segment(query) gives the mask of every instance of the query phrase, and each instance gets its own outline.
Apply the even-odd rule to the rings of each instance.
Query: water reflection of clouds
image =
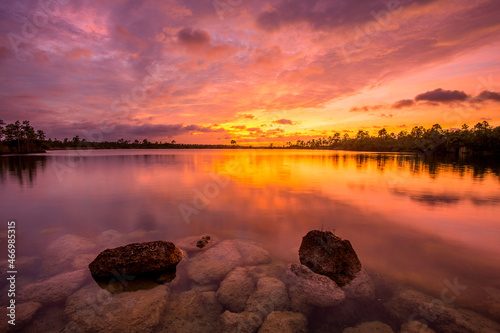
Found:
[[[397,196],[406,197],[412,200],[425,205],[432,206],[452,205],[456,205],[466,200],[471,201],[474,205],[483,206],[492,205],[497,206],[500,202],[500,197],[491,196],[487,195],[483,197],[476,196],[467,194],[460,196],[453,194],[444,193],[440,194],[426,193],[411,193],[411,191],[397,189],[397,188],[391,189],[391,193]]]

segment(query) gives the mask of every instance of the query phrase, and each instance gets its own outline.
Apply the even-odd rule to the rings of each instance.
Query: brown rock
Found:
[[[489,333],[500,332],[500,324],[495,322],[469,310],[455,308],[449,304],[445,304],[440,298],[434,298],[430,296],[414,290],[402,290],[395,295],[387,302],[384,305],[391,315],[402,322],[406,322],[409,318],[421,321],[426,324],[437,332],[450,333]]]
[[[233,313],[229,311],[225,311],[219,318],[219,333],[235,332],[242,333],[256,333],[261,326],[263,322],[262,318],[259,314],[251,312]]]
[[[51,277],[66,272],[83,268],[85,268],[77,265],[82,262],[77,259],[80,255],[93,254],[94,256],[99,252],[96,249],[96,244],[89,239],[84,237],[69,234],[59,238],[49,245],[42,257],[41,272],[40,276],[45,277]]]
[[[240,254],[243,260],[243,265],[251,266],[269,263],[271,261],[271,257],[269,252],[260,246],[255,242],[247,240],[238,239],[232,241],[236,247]]]
[[[285,284],[279,279],[268,277],[262,277],[257,283],[256,290],[251,294],[246,303],[245,311],[259,314],[263,320],[273,311],[284,311],[289,309],[289,298]]]
[[[307,333],[307,318],[301,313],[292,312],[286,311],[273,311],[266,319],[261,327],[257,333],[272,333],[276,332],[287,333]]]
[[[356,253],[352,247],[349,241],[341,238],[328,231],[313,230],[303,237],[299,252],[300,262],[304,265],[310,268],[313,272],[327,276],[337,283],[338,286],[342,287],[353,280],[362,267]]]
[[[141,290],[134,292],[126,292],[118,294],[112,294],[92,284],[79,290],[67,299],[66,305],[64,313],[67,323],[64,332],[145,332],[157,332],[156,328],[161,322],[164,311],[167,305],[170,292],[168,288],[164,286],[160,286],[150,290]]]
[[[88,272],[84,269],[80,270],[61,274],[41,282],[30,284],[20,288],[19,293],[16,295],[19,302],[37,302],[46,305],[59,302],[64,300],[75,291],[79,289],[84,283],[88,276]]]
[[[409,321],[404,323],[401,327],[400,333],[436,333],[435,331],[431,329],[425,324],[418,321]]]
[[[190,290],[174,296],[170,299],[166,309],[162,315],[162,320],[161,329],[156,329],[155,332],[176,333],[185,333],[183,332],[195,333],[216,332],[218,325],[218,319],[223,310],[222,306],[218,303],[215,292],[197,292]]]
[[[347,298],[359,300],[366,300],[370,301],[375,299],[375,289],[372,280],[364,268],[359,272],[358,272],[353,280],[342,288]]]
[[[153,241],[155,242],[135,243],[101,252],[89,266],[90,271],[95,278],[114,277],[113,271],[130,275],[139,275],[147,273],[155,273],[162,272],[175,267],[181,260],[183,256],[182,251],[175,247],[174,243],[161,241]]]
[[[362,323],[356,326],[357,327],[352,327],[344,329],[343,333],[394,333],[394,332],[391,327],[384,323],[376,321],[377,322],[368,322]]]
[[[247,266],[248,274],[256,281],[263,277],[272,277],[276,278],[281,279],[285,270],[286,270],[287,266],[284,262],[278,261],[273,261],[272,263],[255,266]]]
[[[252,278],[248,274],[248,269],[241,267],[237,267],[232,271],[230,272],[222,282],[217,292],[217,297],[219,302],[232,312],[238,313],[244,311],[246,302],[255,289],[255,284]]]
[[[197,246],[199,241],[205,236],[196,235],[194,236],[188,236],[183,238],[177,239],[174,242],[177,247],[193,255],[203,251],[203,252],[212,247],[220,241],[216,236],[210,235],[210,240],[202,249]]]
[[[211,247],[205,251],[189,260],[188,260],[186,269],[188,277],[199,284],[208,284],[217,283],[221,280],[231,271],[236,267],[242,265],[242,259],[240,254],[237,249],[231,241],[227,240],[219,243]]]
[[[42,304],[35,302],[28,302],[16,305],[15,314],[15,325],[12,325],[7,322],[11,320],[11,318],[7,316],[11,310],[8,310],[6,306],[2,306],[0,309],[0,313],[2,316],[2,321],[0,324],[0,329],[5,332],[16,329],[18,329],[30,322],[33,317],[38,310],[42,307]]]
[[[319,307],[329,307],[337,305],[343,302],[346,297],[344,291],[336,285],[336,283],[327,277],[313,272],[307,267],[299,264],[290,264],[284,274],[283,279],[288,288],[292,303],[292,310],[298,311],[307,304],[313,305]]]
[[[196,247],[200,248],[200,249],[206,246],[209,242],[211,238],[209,235],[205,235],[207,236],[203,236],[196,244]]]

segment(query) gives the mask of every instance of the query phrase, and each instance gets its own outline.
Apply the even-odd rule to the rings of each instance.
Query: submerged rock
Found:
[[[20,288],[16,301],[21,302],[37,302],[46,305],[63,301],[76,290],[80,288],[87,278],[89,273],[84,269],[80,270],[61,274],[41,282],[30,284]]]
[[[90,272],[94,277],[103,278],[107,277],[111,278],[117,274],[138,275],[149,273],[154,273],[163,272],[173,268],[181,261],[183,255],[181,250],[175,247],[174,243],[161,241],[153,241],[155,242],[135,243],[112,249],[108,249],[100,253],[89,265]]]
[[[10,329],[14,329],[14,328],[18,330],[30,322],[35,314],[42,306],[42,304],[35,302],[27,302],[25,303],[17,304],[15,310],[15,327],[7,322],[12,318],[8,317],[9,311],[5,305],[0,308],[0,314],[2,319],[0,323],[0,331],[6,332]]]
[[[218,325],[218,319],[223,310],[221,305],[218,303],[214,292],[196,292],[191,290],[172,297],[163,315],[162,325],[163,329],[155,332],[182,333],[186,332],[195,333],[216,332]]]
[[[101,250],[109,248],[113,248],[126,245],[128,243],[126,235],[125,235],[120,232],[116,230],[106,230],[98,236],[97,241],[99,250],[100,249]]]
[[[410,321],[405,323],[401,326],[401,328],[400,333],[436,333],[435,331],[431,329],[425,324],[418,321]]]
[[[289,298],[284,283],[279,279],[268,277],[264,277],[258,280],[256,290],[251,294],[246,303],[244,312],[236,313],[226,311],[219,317],[219,332],[223,333],[228,332],[239,332],[256,333],[270,313],[274,311],[286,311],[289,307]]]
[[[262,325],[263,321],[262,317],[258,314],[250,312],[234,313],[229,311],[225,311],[219,318],[219,333],[235,332],[242,333],[256,333],[259,328]]]
[[[22,257],[16,257],[15,264],[16,268],[20,271],[22,270],[24,276],[38,276],[41,261],[41,257],[32,257],[24,256],[26,257],[20,256]],[[10,270],[9,267],[9,262],[6,260],[2,260],[0,263],[0,289],[4,287],[8,282],[7,278],[11,275],[6,272]]]
[[[263,264],[270,263],[271,259],[270,253],[266,250],[253,241],[237,239],[232,241],[236,247],[240,254],[243,260],[243,265],[248,266],[258,265]]]
[[[159,324],[168,301],[169,289],[164,286],[160,286],[154,289],[117,294],[111,294],[106,291],[99,289],[94,285],[90,285],[81,289],[69,297],[66,303],[65,312],[65,316],[68,321],[64,332],[156,332],[156,328]]]
[[[287,286],[291,298],[292,310],[300,311],[303,306],[307,304],[319,307],[328,307],[337,305],[344,301],[346,297],[344,291],[332,280],[325,276],[317,274],[312,271],[307,266],[296,264],[290,264],[285,272],[283,276],[283,280]]]
[[[194,257],[187,262],[187,276],[199,284],[209,284],[214,282],[218,282],[237,266],[241,266],[242,260],[240,253],[232,242],[227,240],[219,243]]]
[[[278,279],[269,277],[265,277],[258,280],[256,290],[251,295],[247,301],[245,308],[245,311],[259,314],[263,320],[273,311],[283,311],[289,309],[289,297],[284,283]]]
[[[341,288],[345,292],[346,298],[357,300],[363,300],[370,301],[375,299],[375,290],[374,285],[372,280],[363,267],[360,272],[358,272],[352,281]]]
[[[370,322],[362,323],[354,327],[347,328],[343,330],[343,333],[394,333],[394,332],[390,326],[386,324],[381,322],[376,321],[374,322]]]
[[[35,314],[28,325],[22,328],[24,332],[31,332],[35,333],[48,332],[63,332],[66,325],[66,321],[64,317],[64,306],[61,306],[61,304],[56,304],[49,306],[42,306]]]
[[[217,292],[217,298],[221,304],[225,306],[229,310],[236,313],[244,311],[245,305],[249,297],[255,289],[255,284],[253,280],[249,275],[247,269],[242,267],[237,267],[227,275],[220,285],[220,287]]]
[[[193,282],[192,281],[190,290],[192,291],[199,292],[203,292],[210,291],[217,292],[219,288],[219,284],[214,283],[212,284],[202,284],[202,285],[195,283],[197,282]]]
[[[423,322],[438,332],[449,333],[489,333],[500,332],[500,324],[499,324],[476,313],[468,310],[454,308],[446,305],[441,299],[435,298],[417,291],[411,290],[405,290],[399,292],[385,304],[386,309],[396,318],[402,323],[408,321],[409,317]]]
[[[286,311],[273,311],[266,319],[257,333],[273,333],[277,332],[284,333],[307,333],[307,318],[301,313],[292,312]]]
[[[204,251],[218,243],[218,239],[213,236],[204,235],[206,236],[190,236],[175,240],[174,244],[175,243],[177,247],[191,254],[194,254],[198,252]],[[205,244],[202,248],[198,247],[199,243],[204,237],[210,237],[209,241]]]
[[[89,239],[84,237],[68,234],[57,239],[47,248],[42,257],[44,258],[41,269],[41,277],[48,277],[60,274],[64,272],[85,268],[80,265],[82,261],[80,258],[86,255],[95,255],[98,251],[95,243]]]
[[[352,247],[349,241],[341,238],[328,231],[311,230],[307,235],[303,237],[299,252],[300,262],[304,265],[310,268],[313,272],[327,276],[334,281],[341,287],[353,280],[362,267],[356,253]]]
[[[285,270],[286,270],[287,266],[284,262],[280,261],[273,261],[272,263],[254,266],[247,266],[248,274],[256,281],[263,277],[272,277],[276,278],[281,279]]]
[[[209,235],[205,235],[207,236],[203,236],[200,240],[197,241],[196,246],[196,247],[200,248],[200,249],[205,247],[210,241],[211,237]]]

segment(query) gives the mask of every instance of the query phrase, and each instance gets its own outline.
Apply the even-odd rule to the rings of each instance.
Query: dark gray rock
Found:
[[[196,246],[196,247],[200,248],[200,249],[205,247],[210,241],[211,237],[209,235],[205,235],[207,236],[203,236],[200,240],[197,241]]]
[[[197,247],[198,243],[204,236],[194,235],[196,236],[189,236],[178,239],[174,241],[177,247],[193,255],[206,250],[212,247],[220,241],[216,236],[210,235],[210,241],[202,248]]]
[[[113,277],[117,274],[138,275],[149,273],[154,273],[163,272],[173,268],[182,260],[183,255],[181,250],[175,247],[174,243],[161,241],[153,241],[155,242],[135,243],[112,249],[108,249],[100,253],[89,265],[90,272],[94,277],[101,278]]]
[[[362,267],[356,253],[352,247],[349,241],[341,238],[328,231],[313,230],[303,237],[301,245],[299,249],[299,257],[302,264],[310,268],[313,272],[327,276],[331,279],[336,282],[338,286],[342,287],[353,280]]]

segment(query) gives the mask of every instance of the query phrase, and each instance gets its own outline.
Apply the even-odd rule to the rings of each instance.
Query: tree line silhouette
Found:
[[[22,122],[18,121],[10,124],[5,124],[3,120],[0,120],[0,153],[31,153],[44,152],[45,133],[41,130],[36,130],[28,123],[30,122],[26,120]]]
[[[330,136],[307,141],[299,140],[295,143],[287,142],[287,147],[294,148],[323,148],[362,151],[401,152],[413,152],[428,155],[452,153],[482,153],[491,154],[500,153],[500,126],[492,127],[487,121],[483,121],[470,128],[468,125],[464,124],[461,129],[449,129],[445,130],[438,124],[433,125],[432,127],[427,129],[422,126],[415,126],[410,132],[403,130],[398,134],[390,133],[384,128],[380,129],[377,136],[371,136],[368,131],[363,130],[359,130],[354,137],[350,137],[348,133],[341,135],[338,131]]]
[[[331,136],[314,139],[308,141],[298,140],[294,143],[288,142],[282,147],[271,144],[267,147],[258,147],[265,148],[320,149],[333,149],[363,151],[398,152],[413,152],[427,155],[471,153],[496,154],[500,153],[500,126],[493,127],[486,121],[482,121],[471,128],[465,124],[459,129],[450,129],[444,130],[438,123],[427,129],[422,126],[416,126],[410,131],[403,130],[398,134],[390,133],[384,128],[380,129],[374,137],[365,130],[360,130],[351,138],[348,133],[342,134],[336,131]],[[174,140],[167,142],[151,142],[146,139],[133,141],[122,139],[115,141],[89,141],[77,135],[70,140],[66,138],[62,140],[46,138],[45,132],[41,130],[35,130],[27,120],[6,124],[0,119],[0,153],[31,153],[42,152],[46,150],[65,149],[173,149],[200,148],[252,148],[252,146],[243,146],[237,145],[235,140],[231,140],[231,145],[179,144]]]

